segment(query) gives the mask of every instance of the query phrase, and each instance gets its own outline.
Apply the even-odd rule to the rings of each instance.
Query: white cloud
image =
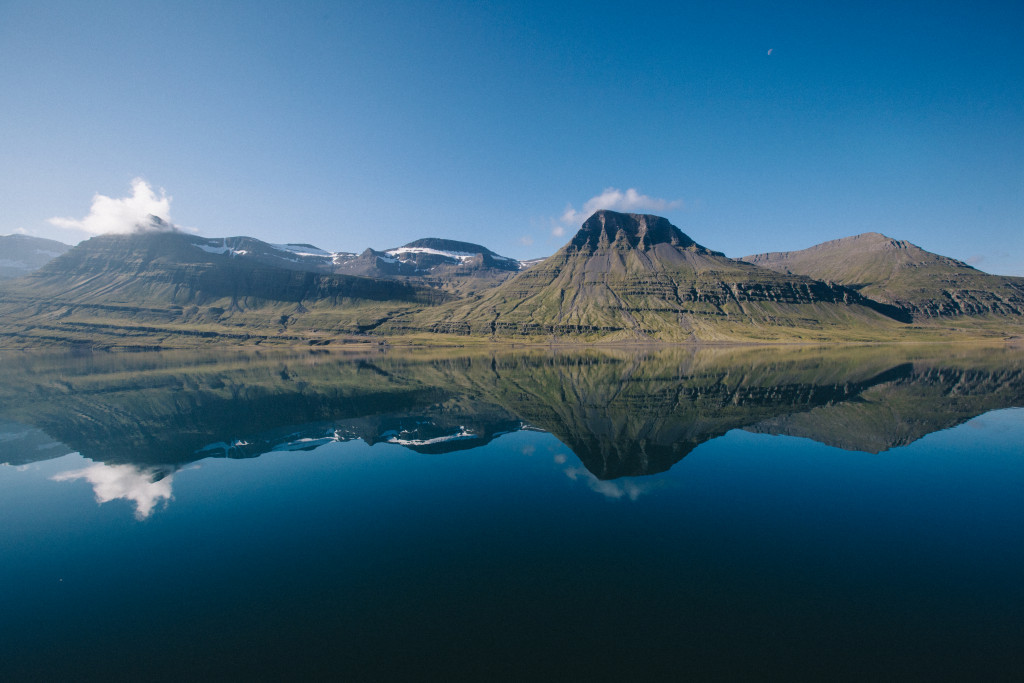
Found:
[[[15,229],[13,234],[25,235],[29,234],[27,230],[23,227],[19,227]]]
[[[527,246],[531,246],[534,241],[533,237],[528,235],[523,235],[525,236],[520,237],[519,241],[521,245]]]
[[[552,235],[556,237],[562,237],[565,233],[565,228],[560,225],[555,225],[552,229]]]
[[[572,204],[568,205],[560,218],[561,222],[569,226],[577,227],[595,212],[604,209],[631,213],[648,212],[660,212],[680,208],[683,204],[682,200],[668,200],[641,194],[633,187],[623,191],[617,188],[606,188],[602,193],[587,200],[580,211],[576,211]]]
[[[81,230],[94,235],[113,233],[123,234],[136,232],[172,230],[176,228],[170,220],[170,208],[171,198],[161,189],[158,195],[144,179],[137,178],[131,182],[133,196],[117,199],[98,193],[94,195],[89,214],[81,219],[55,217],[48,220],[49,224],[66,229]]]
[[[160,501],[168,501],[172,499],[171,487],[173,474],[157,479],[162,473],[152,469],[144,470],[131,465],[107,465],[103,463],[97,463],[83,469],[65,472],[53,476],[54,481],[71,481],[79,479],[86,479],[93,487],[97,502],[101,504],[118,499],[125,499],[134,502],[136,507],[135,516],[137,520],[144,520],[149,516]]]

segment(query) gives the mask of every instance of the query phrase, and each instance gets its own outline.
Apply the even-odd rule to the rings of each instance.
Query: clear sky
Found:
[[[97,212],[152,206],[204,236],[249,235],[272,242],[309,242],[334,251],[393,247],[427,235],[474,241],[513,258],[549,255],[566,241],[590,209],[603,207],[663,214],[699,243],[732,256],[797,248],[861,232],[878,231],[999,274],[1024,274],[1024,2],[731,3],[323,2],[0,1],[0,234],[23,232],[74,243],[106,225]]]

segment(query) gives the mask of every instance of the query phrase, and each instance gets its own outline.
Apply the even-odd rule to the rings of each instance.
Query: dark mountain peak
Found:
[[[584,250],[591,251],[601,248],[635,249],[646,250],[660,244],[668,244],[681,249],[709,254],[721,255],[698,244],[663,217],[645,214],[622,213],[608,210],[599,210],[587,219],[567,247],[571,250]]]
[[[145,219],[136,223],[134,227],[136,232],[146,233],[151,232],[180,232],[177,226],[153,214],[149,214]]]

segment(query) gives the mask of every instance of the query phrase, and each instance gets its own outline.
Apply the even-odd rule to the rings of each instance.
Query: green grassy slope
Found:
[[[696,243],[663,218],[603,211],[588,219],[574,239],[554,255],[481,296],[387,322],[383,328],[396,331],[415,330],[500,337],[566,335],[587,339],[651,339],[669,341],[718,340],[869,339],[898,331],[901,323],[886,314],[886,308],[843,288],[729,259]]]
[[[938,319],[964,317],[1024,319],[1024,278],[987,274],[957,260],[931,253],[906,241],[896,240],[877,233],[867,233],[823,243],[801,251],[768,253],[744,257],[745,261],[784,273],[798,274],[847,286],[872,299],[906,309],[918,322]]]

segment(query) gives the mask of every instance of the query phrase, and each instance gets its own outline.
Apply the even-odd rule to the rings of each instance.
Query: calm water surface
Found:
[[[331,675],[357,680],[408,679],[867,678],[1020,679],[1024,663],[1024,353],[1010,349],[932,349],[626,351],[380,354],[170,353],[0,356],[0,573],[0,679],[136,680]]]

